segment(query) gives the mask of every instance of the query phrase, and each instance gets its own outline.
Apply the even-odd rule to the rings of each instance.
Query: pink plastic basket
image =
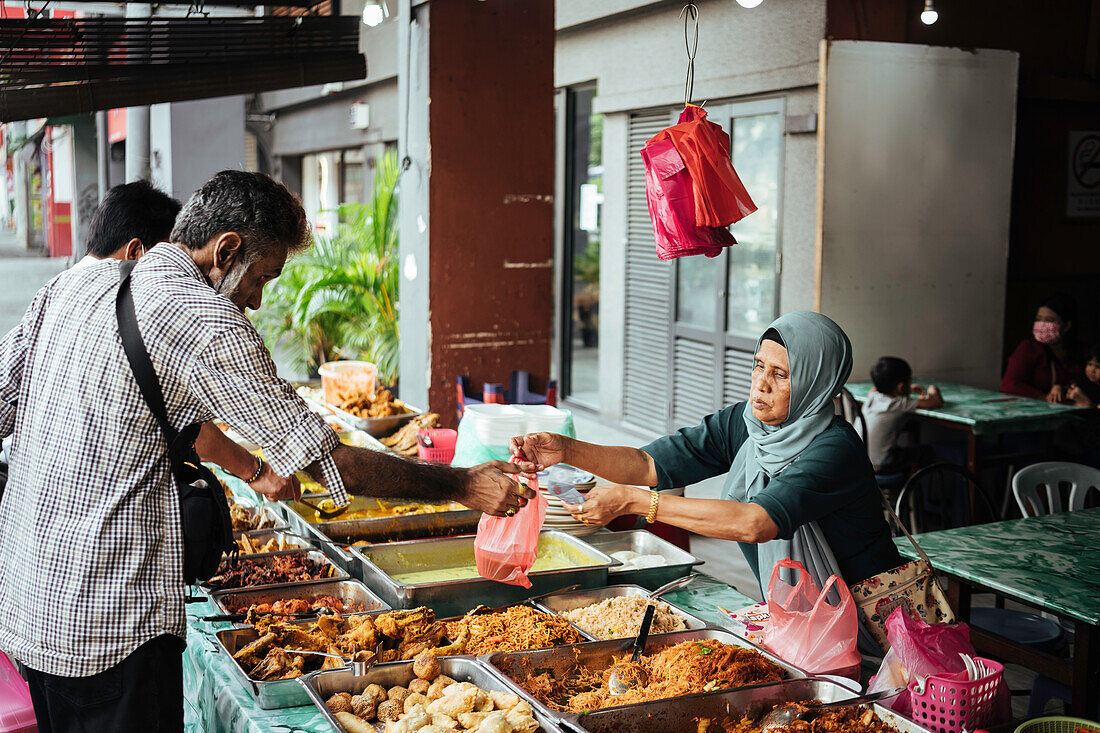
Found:
[[[14,665],[4,653],[0,651],[0,733],[37,733],[37,725],[28,685],[19,674]]]
[[[1002,678],[1003,665],[988,659],[978,658],[992,673],[977,680],[964,680],[966,672],[954,674],[930,675],[922,687],[917,680],[912,680],[908,686],[912,703],[911,717],[917,723],[937,733],[959,733],[964,728],[971,731],[989,724],[995,712],[995,702],[998,686]]]
[[[429,448],[418,444],[418,456],[421,460],[435,463],[450,464],[455,454],[458,431],[451,429],[421,429],[418,434],[429,436],[435,447]]]

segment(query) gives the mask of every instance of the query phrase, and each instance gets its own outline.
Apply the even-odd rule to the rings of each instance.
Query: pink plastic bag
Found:
[[[915,678],[924,678],[933,674],[958,673],[966,671],[961,655],[977,656],[969,637],[969,628],[966,623],[932,625],[910,616],[900,606],[892,612],[884,624],[891,647],[884,658],[878,673],[869,681],[868,693],[908,685]],[[1011,719],[1011,701],[1008,689],[1002,678],[997,695],[995,719],[999,721]],[[911,712],[911,695],[906,691],[884,704],[907,717]]]
[[[500,517],[484,514],[480,519],[474,545],[476,566],[480,577],[529,589],[532,585],[527,575],[535,561],[539,536],[545,517],[548,503],[539,491],[536,479],[528,479],[527,483],[536,493],[536,497],[528,502],[511,517]]]
[[[672,141],[667,139],[652,140],[640,151],[645,165],[647,202],[653,226],[658,257],[663,260],[698,254],[715,257],[726,247],[737,243],[732,234],[724,227],[701,227],[695,225],[695,205],[692,180],[684,162]]]
[[[819,593],[814,581],[799,562],[786,559],[775,564],[768,586],[768,608],[770,619],[765,631],[763,645],[789,663],[815,674],[858,674],[861,657],[857,649],[858,622],[856,604],[848,588],[838,576],[832,575]],[[798,581],[793,586],[781,580],[779,576],[781,567],[798,570]],[[835,587],[840,597],[840,605],[834,606],[828,602],[827,595],[831,587]]]

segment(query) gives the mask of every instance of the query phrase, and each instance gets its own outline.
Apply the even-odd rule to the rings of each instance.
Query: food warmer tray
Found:
[[[232,502],[246,510],[253,524],[257,513],[262,513],[266,519],[269,526],[260,529],[240,530],[236,530],[232,533],[235,539],[246,532],[251,532],[262,531],[272,529],[287,529],[288,525],[271,506],[256,506],[250,501],[243,501],[239,498],[235,498]]]
[[[730,716],[746,715],[757,720],[779,704],[809,700],[828,702],[840,701],[855,696],[852,691],[830,680],[818,678],[808,678],[769,684],[703,693],[594,711],[583,714],[562,714],[559,724],[564,731],[578,731],[586,733],[617,733],[624,730],[644,730],[648,733],[679,733],[687,728],[696,729],[695,720],[702,718],[720,719]],[[926,729],[880,705],[874,705],[875,711],[881,719],[903,733],[929,733]]]
[[[291,520],[295,525],[307,525],[319,531],[324,537],[349,544],[356,541],[379,542],[399,541],[464,534],[475,533],[482,513],[466,508],[430,513],[406,514],[366,519],[337,519],[329,521],[309,522],[303,512],[314,513],[315,509],[301,502],[285,501],[284,505]],[[419,499],[391,498],[380,499],[375,497],[353,496],[350,507],[353,511],[357,505],[364,505],[368,502],[383,501],[391,506],[432,503]],[[317,494],[309,496],[311,504],[329,498],[327,494]]]
[[[650,590],[654,590],[671,581],[686,575],[695,567],[705,562],[669,542],[645,530],[631,530],[616,532],[600,532],[585,537],[586,542],[608,554],[621,551],[631,551],[644,555],[660,555],[666,559],[667,564],[663,566],[631,570],[627,569],[613,569],[609,571],[610,581],[616,583],[634,583]]]
[[[407,404],[405,405],[409,412],[397,415],[373,418],[362,418],[333,405],[326,403],[326,407],[332,410],[338,421],[350,429],[360,430],[375,438],[390,436],[407,423],[423,414],[423,411]]]
[[[613,597],[635,597],[648,598],[650,591],[638,585],[624,584],[581,590],[552,593],[534,597],[530,599],[536,607],[560,616],[567,611],[591,605]],[[688,630],[700,630],[712,626],[705,621],[662,598],[657,601],[667,604],[675,614],[684,618]],[[589,638],[595,639],[595,636],[585,632]]]
[[[220,630],[215,633],[216,646],[219,652],[226,654],[234,674],[243,686],[250,691],[262,709],[274,709],[307,705],[311,702],[304,689],[297,683],[299,678],[265,681],[255,680],[249,677],[246,671],[233,657],[236,652],[260,638],[258,633],[253,626],[243,626]],[[287,626],[307,627],[316,620],[286,621]],[[379,615],[388,611],[388,609],[366,613],[362,615]]]
[[[235,540],[239,540],[242,536],[247,536],[252,543],[262,545],[272,540],[281,540],[292,545],[281,551],[306,550],[316,549],[309,541],[287,533],[289,529],[271,529],[253,530],[241,533],[235,533]],[[256,555],[269,553],[245,553],[238,550],[238,557],[252,557]]]
[[[564,713],[553,710],[520,687],[511,676],[524,678],[536,669],[547,669],[558,679],[566,677],[577,664],[604,671],[613,665],[613,657],[629,656],[634,639],[621,639],[555,647],[550,649],[506,653],[496,652],[482,657],[502,679],[507,680],[519,690],[519,694],[544,715],[556,719],[563,717]],[[789,679],[800,679],[808,676],[804,671],[782,660],[773,654],[732,633],[714,628],[649,636],[644,653],[649,655],[684,641],[712,640],[757,651],[783,669]]]
[[[320,581],[299,585],[290,585],[257,589],[250,588],[222,590],[211,593],[210,598],[219,615],[232,613],[230,606],[238,607],[242,605],[249,606],[256,604],[272,603],[285,598],[305,598],[311,600],[326,596],[331,596],[337,598],[346,604],[353,603],[364,605],[365,611],[359,613],[390,610],[388,605],[374,594],[361,582],[352,578],[333,581]]]
[[[333,540],[322,532],[317,526],[306,521],[297,513],[291,510],[285,501],[279,503],[287,516],[290,530],[300,535],[315,540],[318,547],[334,564],[341,568],[352,577],[362,580],[360,563],[344,548],[338,545],[332,544]],[[316,497],[322,495],[310,495]]]
[[[588,566],[533,572],[528,576],[532,584],[530,589],[479,578],[415,584],[403,583],[393,579],[389,573],[394,569],[412,567],[420,571],[474,565],[474,535],[418,540],[349,548],[362,564],[363,579],[371,589],[394,608],[403,609],[425,606],[433,608],[439,617],[459,615],[468,610],[471,602],[492,606],[503,606],[526,599],[529,595],[553,591],[575,584],[584,587],[598,587],[606,585],[608,568],[618,565],[618,561],[578,539],[562,532],[546,531],[540,533],[540,542],[549,541],[562,546],[591,562]]]
[[[342,580],[350,577],[348,573],[337,566],[323,553],[318,550],[288,550],[286,551],[243,556],[251,561],[262,561],[268,558],[286,555],[305,554],[310,559],[332,568],[332,574],[327,577],[315,580],[295,581],[287,583],[278,583],[244,587],[238,590],[254,590],[318,583],[335,580]],[[215,588],[205,584],[199,585],[211,594],[221,590],[237,590],[237,588],[231,589]]]
[[[294,681],[301,687],[334,730],[340,733],[348,733],[325,705],[325,701],[334,694],[341,692],[360,693],[370,684],[378,684],[387,688],[397,685],[406,686],[414,677],[411,661],[376,664],[365,675],[356,676],[347,668],[312,672]],[[469,682],[487,691],[499,691],[520,694],[511,684],[500,679],[479,660],[469,656],[454,656],[439,658],[442,673],[460,682]],[[533,711],[542,733],[560,733],[553,719]],[[382,727],[375,723],[376,728],[381,731]]]

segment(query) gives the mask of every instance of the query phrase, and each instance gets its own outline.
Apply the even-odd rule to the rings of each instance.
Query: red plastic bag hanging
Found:
[[[526,479],[527,484],[535,491],[536,497],[521,507],[513,517],[501,517],[484,514],[480,519],[474,544],[476,566],[480,577],[529,589],[532,585],[527,575],[536,559],[539,535],[545,518],[548,502],[538,490],[537,480]]]
[[[695,223],[693,184],[684,162],[673,143],[668,138],[650,141],[641,152],[645,166],[647,201],[653,226],[658,257],[663,260],[698,254],[714,257],[721,253],[722,248],[737,243],[731,233],[726,228],[698,227]]]
[[[688,104],[680,115],[678,124],[663,131],[649,141],[652,142],[666,137],[672,141],[684,162],[693,183],[693,196],[695,211],[696,226],[727,227],[758,209],[736,172],[730,158],[730,137],[719,125],[708,120],[706,111],[700,106]]]
[[[784,559],[775,564],[768,587],[768,609],[771,617],[766,628],[763,645],[789,663],[815,674],[854,674],[858,677],[861,657],[857,649],[858,622],[856,604],[846,584],[836,574],[830,577],[821,592],[800,562]],[[790,568],[798,571],[798,582],[793,586],[779,579],[780,568]],[[828,592],[835,586],[840,598],[840,605],[834,606],[827,601]]]

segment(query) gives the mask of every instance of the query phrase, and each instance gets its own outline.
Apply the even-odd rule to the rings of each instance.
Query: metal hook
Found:
[[[684,31],[685,45],[688,61],[685,83],[685,107],[690,103],[693,93],[694,79],[694,62],[698,45],[699,21],[699,10],[694,2],[688,2],[681,11],[680,16],[684,18]],[[691,37],[689,35],[689,25],[692,21],[694,25]]]

